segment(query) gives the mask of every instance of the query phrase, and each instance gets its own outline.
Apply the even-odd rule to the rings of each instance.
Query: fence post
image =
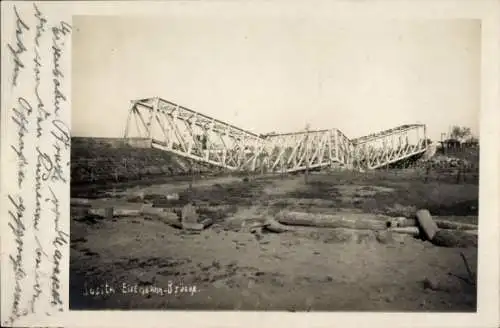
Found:
[[[457,184],[460,183],[461,173],[461,166],[459,166],[457,172],[456,182]]]

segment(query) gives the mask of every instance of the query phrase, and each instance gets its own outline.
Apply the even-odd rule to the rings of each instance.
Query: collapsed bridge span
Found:
[[[392,129],[355,139],[350,139],[337,129],[313,130],[289,133],[260,135],[208,116],[172,102],[156,97],[132,101],[125,130],[125,139],[143,138],[150,141],[151,147],[173,153],[188,159],[213,165],[233,171],[292,172],[338,166],[351,168],[374,169],[388,165],[425,152],[426,148],[426,127],[421,124],[403,125]]]

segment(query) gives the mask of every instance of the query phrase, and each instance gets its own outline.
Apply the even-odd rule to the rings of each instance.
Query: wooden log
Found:
[[[420,231],[418,227],[398,227],[394,228],[387,229],[393,232],[396,233],[408,234],[414,236],[418,236],[420,235]]]
[[[440,229],[444,229],[463,230],[477,230],[478,226],[474,224],[462,223],[445,220],[435,220],[435,221],[437,225]]]
[[[474,224],[455,222],[447,220],[437,219],[433,219],[439,229],[443,229],[466,230],[477,230],[478,226]],[[403,220],[389,220],[388,226],[393,227],[395,221],[397,227],[411,227],[418,226],[418,220],[410,218],[407,218]]]
[[[141,209],[129,209],[119,208],[115,208],[114,213],[115,216],[137,216],[141,215]]]
[[[406,218],[403,220],[399,221],[397,227],[402,227],[400,228],[409,227],[416,227],[418,226],[418,222],[416,219]]]
[[[462,236],[469,235],[478,236],[478,230],[465,230],[447,229],[439,229],[446,233],[450,233],[458,236]]]
[[[276,219],[278,222],[286,225],[307,226],[311,226],[329,228],[345,228],[365,230],[386,230],[386,221],[379,219],[375,219],[379,216],[359,214],[346,215],[335,215],[313,214],[302,212],[295,212],[283,211],[277,214]]]
[[[434,236],[439,229],[436,224],[433,220],[431,216],[429,211],[424,209],[425,210],[421,210],[417,211],[416,216],[418,223],[419,226],[422,231],[424,237],[428,240],[432,240]]]

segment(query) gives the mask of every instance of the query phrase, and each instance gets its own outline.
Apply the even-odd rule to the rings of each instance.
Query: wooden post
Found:
[[[461,171],[460,167],[458,167],[456,178],[456,182],[457,184],[460,183],[460,179]]]
[[[190,170],[191,178],[189,184],[189,189],[190,193],[192,191],[195,180],[194,169],[194,162],[191,158],[189,161],[190,165]]]
[[[265,157],[266,156],[261,156],[260,165],[260,169],[261,173],[260,171],[261,176],[264,176],[264,165],[267,165],[267,161]]]

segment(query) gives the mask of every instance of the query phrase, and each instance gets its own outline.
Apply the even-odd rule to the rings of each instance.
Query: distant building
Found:
[[[454,149],[461,148],[461,144],[462,144],[459,140],[450,138],[443,141],[441,141],[441,144],[442,148],[447,149]]]

